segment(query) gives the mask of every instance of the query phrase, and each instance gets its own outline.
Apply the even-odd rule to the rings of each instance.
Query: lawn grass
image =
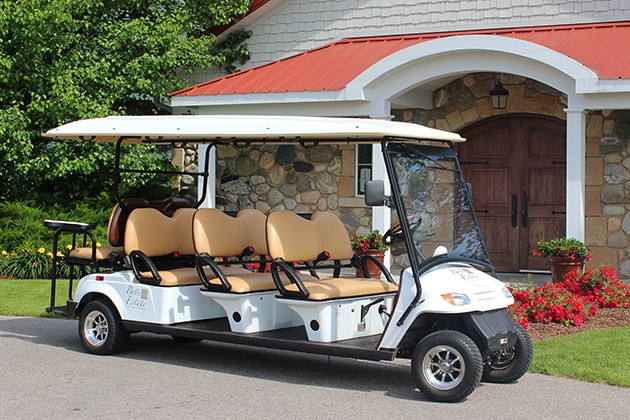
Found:
[[[50,307],[50,298],[51,280],[0,280],[0,315],[27,316],[51,316],[46,313],[46,308]],[[65,306],[68,295],[68,280],[57,280],[56,297],[56,305],[61,306]],[[72,285],[76,288],[77,281]]]
[[[592,331],[538,341],[534,342],[534,358],[530,371],[549,375],[566,377],[590,382],[603,383],[630,388],[630,326],[625,326]]]

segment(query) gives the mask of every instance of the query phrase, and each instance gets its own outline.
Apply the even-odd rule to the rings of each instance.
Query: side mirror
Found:
[[[386,195],[385,194],[384,182],[381,180],[371,180],[366,183],[365,188],[365,204],[368,206],[391,206],[391,197]]]

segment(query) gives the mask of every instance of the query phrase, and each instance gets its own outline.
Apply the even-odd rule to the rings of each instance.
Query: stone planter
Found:
[[[572,259],[568,257],[548,257],[551,264],[551,268],[552,282],[556,283],[564,281],[564,277],[565,277],[567,273],[575,269],[583,270],[585,258],[576,258]]]
[[[377,265],[372,261],[368,260],[367,262],[368,276],[365,275],[362,268],[356,268],[356,277],[361,278],[371,278],[380,279],[381,275],[381,271]],[[364,255],[371,255],[383,264],[386,250],[376,249],[370,249],[366,251],[358,250],[354,250],[355,254],[361,257]]]

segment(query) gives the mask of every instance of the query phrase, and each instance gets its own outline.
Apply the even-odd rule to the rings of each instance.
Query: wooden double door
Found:
[[[474,207],[495,268],[499,272],[514,272],[530,270],[548,270],[548,262],[542,258],[532,256],[538,241],[565,236],[566,202],[566,125],[564,121],[532,115],[511,115],[486,120],[464,129],[459,133],[468,140],[457,148],[466,180],[471,186]]]

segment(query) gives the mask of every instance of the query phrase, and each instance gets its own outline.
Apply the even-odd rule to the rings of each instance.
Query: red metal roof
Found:
[[[191,96],[314,91],[333,91],[342,89],[352,80],[372,65],[391,54],[413,45],[440,38],[464,35],[493,35],[513,38],[531,42],[550,48],[571,58],[593,71],[602,79],[630,79],[630,22],[611,23],[589,24],[466,31],[355,38],[348,38],[290,57],[190,87],[172,94],[174,96]]]

